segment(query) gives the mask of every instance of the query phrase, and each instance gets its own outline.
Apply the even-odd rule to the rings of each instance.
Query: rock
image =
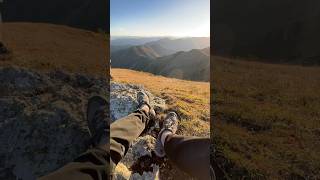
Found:
[[[157,165],[153,165],[155,166],[152,166],[153,170],[152,172],[143,172],[143,174],[141,175],[137,173],[132,174],[130,178],[130,180],[159,180],[159,167]]]
[[[126,180],[130,179],[131,173],[131,172],[124,164],[120,162],[120,164],[119,162],[115,169],[116,173],[114,178],[117,180]]]
[[[32,73],[30,72],[25,69],[22,69],[14,67],[3,67],[5,68],[1,68],[0,75],[0,80],[1,84],[0,89],[0,96],[6,95],[29,94],[36,94],[37,92],[42,90],[49,86],[49,85],[46,78],[45,77],[41,78],[37,72]]]
[[[151,167],[153,170],[150,172],[143,172],[141,176],[139,173],[134,173],[132,174],[130,170],[124,165],[121,163],[119,163],[116,168],[117,175],[116,173],[115,175],[115,179],[118,180],[156,180],[160,179],[159,176],[159,167],[156,165]]]
[[[80,74],[77,74],[76,77],[76,81],[77,85],[81,87],[88,88],[92,86],[93,85],[92,80],[91,78]]]
[[[59,79],[65,82],[69,82],[71,80],[71,76],[68,74],[60,70],[58,70],[56,71],[50,72],[49,75],[52,79]]]
[[[137,180],[151,180],[158,179],[159,173],[159,166],[154,163],[152,153],[152,149],[154,149],[156,139],[149,133],[138,138],[133,142],[126,155],[120,162],[116,170],[116,179],[119,180],[124,179]],[[138,91],[143,91],[148,94],[151,100],[151,105],[154,106],[156,111],[160,112],[164,110],[166,106],[164,100],[155,96],[146,90],[141,86],[111,82],[110,102],[111,104],[110,108],[111,120],[113,122],[121,118],[126,116],[135,110],[136,110],[138,103],[136,98]],[[128,169],[134,169],[133,173]],[[147,165],[143,164],[147,162]]]
[[[166,101],[158,97],[156,97],[146,90],[141,86],[111,82],[110,85],[110,106],[111,120],[112,122],[125,116],[126,116],[132,112],[137,109],[138,103],[136,98],[138,91],[142,91],[149,95],[151,102],[150,102],[154,109],[159,112],[163,111],[166,107],[165,102]]]
[[[154,148],[156,139],[153,137],[149,135],[145,135],[136,139],[136,141],[134,141],[131,147],[128,151],[126,156],[121,160],[122,163],[128,167],[130,167],[136,162],[137,162],[140,157],[147,156],[152,157],[152,155],[151,153]]]
[[[87,77],[86,75],[80,75],[85,83],[80,86],[74,86],[79,76],[61,71],[46,73],[41,73],[22,68],[12,67],[0,67],[0,74],[0,160],[0,179],[15,179],[32,180],[37,177],[45,175],[61,167],[71,161],[85,151],[88,147],[89,134],[86,119],[85,108],[89,97],[94,94],[106,95],[108,89],[106,80],[102,78]],[[92,86],[88,87],[85,80],[91,80]]]

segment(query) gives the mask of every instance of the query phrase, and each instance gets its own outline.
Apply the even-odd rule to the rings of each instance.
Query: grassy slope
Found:
[[[204,136],[209,137],[209,95],[209,83],[188,81],[169,78],[154,75],[147,73],[124,69],[115,69],[111,68],[111,75],[114,81],[121,82],[129,83],[138,84],[142,85],[149,90],[154,94],[166,100],[169,109],[177,110],[182,117],[182,120],[180,124],[180,129],[178,133],[186,135]]]
[[[103,35],[88,31],[59,25],[36,23],[4,23],[2,27],[4,42],[12,52],[12,56],[11,59],[4,61],[0,61],[0,65],[4,65],[13,64],[19,66],[40,70],[44,70],[61,69],[77,73],[84,73],[104,75],[106,74],[106,64],[109,62],[107,57],[109,51],[108,46],[108,41]]]
[[[261,63],[231,60],[219,57],[214,57],[213,81],[214,85],[214,90],[213,94],[214,100],[213,106],[215,106],[213,114],[215,122],[213,130],[219,147],[222,148],[228,158],[232,160],[238,168],[246,169],[252,177],[261,175],[274,179],[290,179],[300,177],[306,177],[320,178],[320,68],[265,64]]]

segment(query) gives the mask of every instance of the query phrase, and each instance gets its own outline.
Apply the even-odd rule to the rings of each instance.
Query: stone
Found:
[[[83,79],[90,80],[93,85],[89,88],[87,85],[74,87],[73,84],[77,81],[76,75],[64,72],[55,72],[43,73],[16,67],[0,67],[0,74],[0,160],[1,164],[0,173],[0,179],[15,179],[32,180],[37,177],[45,175],[57,169],[70,162],[88,149],[89,135],[86,119],[86,105],[88,100],[92,93],[105,96],[108,92],[107,84],[105,79],[92,77],[82,74]]]
[[[133,142],[126,155],[120,162],[116,170],[116,174],[115,178],[118,180],[126,179],[135,180],[150,180],[159,179],[159,166],[153,162],[152,150],[154,149],[155,144],[156,140],[151,133],[147,133],[139,137]],[[160,112],[166,109],[165,100],[155,96],[144,88],[143,86],[113,82],[111,82],[110,85],[111,90],[110,95],[110,105],[111,122],[113,122],[132,113],[136,109],[138,105],[137,98],[137,92],[142,91],[149,95],[151,101],[150,104],[154,107],[156,111]],[[136,172],[130,171],[135,164],[138,167],[140,172]],[[143,164],[147,162],[147,167],[142,168]],[[159,126],[157,123],[153,126]],[[146,172],[145,169],[150,169]]]
[[[137,109],[138,103],[136,98],[139,91],[142,91],[149,95],[151,101],[150,103],[154,108],[155,110],[159,112],[163,111],[166,107],[165,100],[158,97],[156,97],[148,91],[143,88],[143,86],[134,85],[121,83],[111,82],[110,85],[110,104],[111,122],[112,122],[125,116],[126,116],[132,112]]]

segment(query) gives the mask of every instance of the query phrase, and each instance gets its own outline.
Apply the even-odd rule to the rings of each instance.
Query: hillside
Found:
[[[154,50],[159,56],[164,56],[172,54],[176,52],[177,51],[164,47],[163,45],[156,43],[152,44],[148,44],[148,43],[144,46],[147,46]]]
[[[320,119],[320,68],[289,65],[268,64],[236,59],[231,59],[215,56],[213,56],[213,78],[212,76],[213,98],[212,108],[213,122],[211,131],[216,146],[223,151],[230,162],[225,165],[225,169],[233,179],[249,178],[254,179],[320,179],[320,143],[319,139]]]
[[[107,54],[109,53],[107,40],[103,35],[89,31],[59,25],[36,23],[4,23],[2,26],[4,42],[12,53],[10,58],[0,62],[0,66],[7,65],[14,65],[39,70],[63,69],[67,71],[79,73],[99,74],[104,76],[106,72]]]
[[[128,49],[131,45],[110,45],[110,53],[113,53],[120,50]]]
[[[202,136],[209,136],[209,91],[209,83],[203,82],[198,82],[182,80],[153,75],[148,73],[135,71],[126,69],[122,69],[112,68],[111,73],[112,81],[124,83],[128,83],[138,85],[142,85],[148,90],[156,96],[165,100],[169,110],[170,109],[175,110],[181,115],[182,119],[181,125],[179,129],[179,134]]]
[[[171,54],[173,51],[168,50],[164,48],[157,44],[148,44],[140,46],[134,46],[127,49],[120,50],[111,54],[111,66],[115,68],[124,68],[148,72],[159,75],[176,78],[189,80],[202,81],[209,81],[210,61],[209,48],[201,49],[195,49],[185,52],[181,51],[173,54]],[[165,55],[166,54],[170,54],[170,55]]]
[[[52,0],[48,1],[38,0],[30,0],[26,1],[22,0],[5,0],[1,8],[2,17],[4,22],[36,22],[57,24],[66,25],[82,29],[87,29],[92,31],[96,31],[99,29],[109,32],[109,18],[108,13],[109,5],[107,0],[70,0],[66,1],[62,0]]]
[[[202,49],[207,47],[210,46],[210,38],[208,37],[190,37],[188,38],[163,38],[156,41],[146,43],[146,45],[151,45],[149,46],[155,45],[160,46],[173,51],[175,52],[182,51],[189,51],[193,49]]]
[[[158,57],[160,57],[158,53],[153,50],[152,48],[145,46],[141,45],[143,46],[133,46],[126,49],[120,50],[111,54],[111,65],[112,67],[121,68],[126,68],[139,70],[141,69]]]
[[[320,40],[319,29],[320,31],[320,12],[318,9],[320,1],[316,0],[299,1],[297,0],[282,0],[284,1],[271,0],[267,1],[263,0],[248,0],[242,1],[226,0],[214,1],[212,5],[212,12],[214,13],[213,20],[215,24],[213,31],[215,32],[214,36],[215,52],[218,55],[225,55],[237,57],[241,56],[248,57],[258,57],[263,60],[268,61],[286,61],[286,63],[303,64],[313,65],[315,64],[319,65],[320,47],[317,45]]]
[[[162,75],[168,77],[190,80],[199,81],[210,81],[210,55],[206,54],[205,50],[194,49],[187,52],[179,52],[172,55],[162,57],[158,58],[149,65],[145,67],[144,71],[150,72],[158,75]]]
[[[203,53],[208,56],[210,56],[210,47],[206,47],[208,48],[201,49],[202,53]]]

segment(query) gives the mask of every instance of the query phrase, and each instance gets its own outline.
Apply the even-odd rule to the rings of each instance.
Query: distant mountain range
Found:
[[[8,22],[37,22],[58,24],[96,31],[99,29],[109,32],[109,4],[107,0],[41,0],[5,0],[1,5],[1,10],[3,21]]]
[[[174,54],[158,58],[151,63],[142,70],[164,76],[182,79],[198,81],[210,81],[209,73],[210,75],[210,56],[208,52],[209,48],[203,49],[195,49],[188,51],[181,51]]]
[[[114,46],[124,46],[128,45],[132,46],[137,45],[142,45],[148,42],[156,41],[165,37],[145,37],[127,36],[111,36],[111,45]]]
[[[112,39],[111,42],[111,52],[115,52],[116,51],[125,49],[131,46],[146,45],[153,48],[164,51],[160,54],[164,53],[166,55],[172,54],[172,53],[180,51],[188,51],[194,49],[202,49],[207,47],[210,46],[210,38],[206,37],[198,37],[176,38],[172,38],[150,37],[128,37],[126,38],[122,38]]]
[[[188,38],[172,39],[166,38],[155,41],[148,42],[142,45],[136,46],[130,46],[126,47],[122,46],[123,48],[119,50],[111,50],[111,66],[115,68],[124,68],[148,72],[159,75],[182,79],[200,81],[209,81],[210,63],[210,42],[209,38],[199,38]]]
[[[194,49],[202,49],[210,46],[210,38],[206,37],[191,37],[187,38],[180,38],[176,39],[164,38],[154,42],[150,42],[146,44],[151,46],[153,45],[158,46],[178,52],[179,51],[188,51]]]

